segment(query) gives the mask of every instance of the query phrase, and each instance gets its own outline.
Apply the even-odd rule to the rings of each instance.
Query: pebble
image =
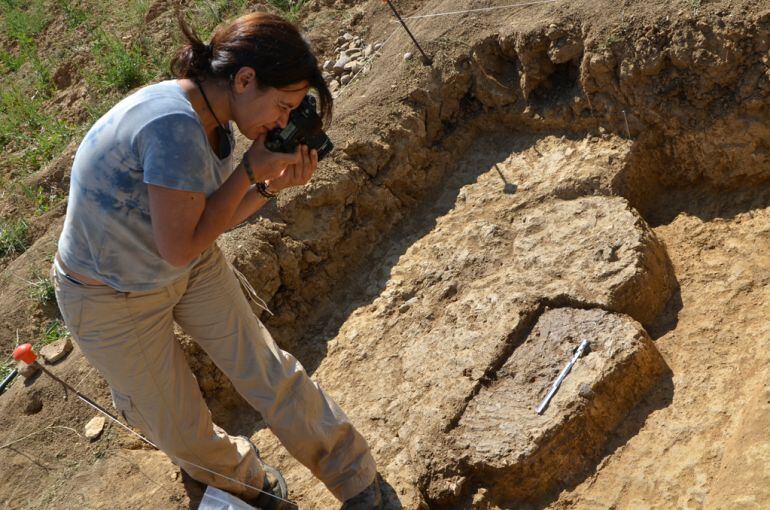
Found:
[[[351,34],[347,32],[343,34],[342,37],[345,41],[352,41],[354,38],[355,37]]]
[[[332,70],[334,64],[335,63],[330,60],[326,60],[323,65],[323,70],[328,71]]]
[[[374,50],[373,51],[373,46],[370,44],[364,48],[363,53],[364,57],[366,58],[370,56]]]
[[[42,347],[39,352],[40,356],[45,360],[46,364],[52,364],[58,362],[69,354],[73,348],[71,340],[69,337],[65,337]]]
[[[344,54],[340,56],[340,57],[335,64],[334,63],[333,70],[334,74],[339,75],[343,73],[344,69],[344,66],[351,60]]]
[[[377,51],[382,48],[383,45],[384,44],[379,42],[374,44],[374,51]]]
[[[340,81],[342,85],[347,85],[345,84],[349,83],[352,78],[352,75],[348,74],[345,75],[340,78]]]
[[[335,92],[339,89],[340,85],[340,83],[336,80],[332,80],[328,85],[330,92]]]
[[[406,61],[411,59],[413,55],[411,52],[408,52],[403,55],[403,59]]]
[[[103,431],[105,424],[105,418],[102,416],[94,416],[85,426],[85,436],[92,441],[96,439],[100,436]]]
[[[347,71],[349,71],[354,74],[359,70],[361,66],[359,62],[355,60],[353,60],[345,65],[344,68]]]

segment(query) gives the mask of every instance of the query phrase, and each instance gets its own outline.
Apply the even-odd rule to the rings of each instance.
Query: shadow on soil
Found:
[[[657,386],[652,389],[642,401],[634,408],[620,425],[608,436],[608,440],[600,457],[594,464],[592,468],[575,477],[566,484],[556,487],[541,500],[530,506],[522,506],[510,507],[519,510],[530,510],[546,508],[557,500],[562,492],[573,490],[587,479],[596,474],[603,460],[610,457],[621,447],[640,432],[649,416],[655,412],[671,405],[674,393],[673,374],[668,368],[661,378]]]
[[[335,287],[340,290],[328,300],[336,307],[326,315],[326,320],[308,326],[308,331],[300,341],[303,351],[296,354],[310,375],[316,370],[326,355],[326,343],[337,335],[344,322],[356,309],[371,304],[385,289],[392,269],[411,246],[434,229],[439,218],[449,213],[454,207],[460,190],[478,179],[480,175],[495,169],[495,165],[502,162],[513,153],[525,151],[546,135],[562,136],[579,141],[583,136],[559,132],[546,132],[537,134],[509,133],[494,133],[480,134],[475,144],[468,148],[463,159],[423,198],[422,204],[408,213],[407,218],[377,247],[366,261],[366,267],[360,267],[348,273],[352,276],[346,281],[338,282]],[[518,190],[518,184],[507,180],[501,174],[500,193],[515,194]]]

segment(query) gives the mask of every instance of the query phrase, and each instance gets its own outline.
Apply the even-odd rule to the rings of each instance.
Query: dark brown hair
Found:
[[[321,72],[316,58],[309,44],[303,37],[295,25],[278,16],[263,12],[254,12],[240,17],[216,30],[209,44],[204,43],[186,22],[182,14],[178,15],[181,30],[187,42],[171,61],[171,72],[175,77],[202,80],[210,78],[231,81],[239,69],[247,66],[254,69],[259,87],[263,89],[268,87],[281,88],[306,80],[316,92],[320,103],[320,115],[326,125],[330,122],[333,100]]]

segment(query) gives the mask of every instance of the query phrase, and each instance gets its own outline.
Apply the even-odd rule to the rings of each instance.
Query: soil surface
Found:
[[[259,217],[221,237],[220,246],[275,313],[260,315],[283,348],[291,351],[342,406],[370,443],[382,476],[386,508],[770,508],[770,371],[770,102],[770,4],[754,0],[617,2],[580,0],[406,20],[435,61],[430,67],[402,56],[414,48],[380,1],[310,1],[300,20],[321,55],[331,58],[344,31],[385,45],[337,97],[331,136],[337,148],[305,188],[287,191]],[[82,428],[96,413],[40,374],[24,381],[19,377],[0,398],[0,505],[11,508],[196,508],[203,490],[162,455],[112,423],[92,442]],[[336,508],[338,504],[324,487],[291,458],[192,339],[177,332],[217,422],[231,433],[252,436],[268,460],[286,472],[292,498],[303,508]],[[19,340],[38,337],[58,311],[29,297],[31,275],[47,273],[65,212],[58,206],[36,220],[30,230],[34,243],[21,255],[0,262],[0,345],[7,354]],[[108,408],[109,389],[76,348],[50,369]],[[583,337],[593,342],[541,417],[533,410]],[[27,179],[65,190],[77,139],[63,153]],[[398,2],[404,17],[502,5],[486,1],[471,5],[450,0]],[[171,1],[158,0],[146,19],[152,38],[161,42],[173,32]],[[62,70],[62,94],[83,94],[84,87]],[[10,215],[16,206],[0,196],[0,211]],[[43,33],[43,40],[56,40],[56,22]]]

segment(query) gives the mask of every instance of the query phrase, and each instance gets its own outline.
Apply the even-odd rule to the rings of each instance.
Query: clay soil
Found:
[[[322,55],[332,59],[338,35],[346,31],[386,46],[337,97],[331,136],[337,148],[305,189],[286,192],[260,216],[221,237],[220,246],[276,314],[261,317],[282,347],[294,353],[346,411],[369,440],[382,475],[387,508],[651,508],[770,509],[770,320],[770,3],[752,0],[618,2],[581,0],[415,20],[409,24],[434,58],[432,68],[402,57],[413,48],[380,1],[336,2],[311,0],[299,20]],[[196,508],[204,490],[164,456],[113,424],[95,442],[84,438],[83,426],[95,413],[44,376],[15,382],[0,398],[0,505],[9,508]],[[254,437],[267,458],[286,472],[292,496],[302,508],[324,509],[338,506],[326,489],[284,451],[260,419],[204,354],[180,330],[179,335],[217,423],[230,432]],[[19,339],[36,338],[58,311],[29,298],[28,279],[48,268],[65,212],[61,205],[32,224],[33,243],[24,253],[0,262],[0,345],[6,357]],[[51,370],[109,408],[109,387],[77,350]],[[542,418],[531,411],[582,336],[594,338],[594,350],[579,363]],[[28,180],[66,191],[69,165],[78,139]],[[397,3],[405,16],[493,6],[502,2],[413,1]],[[146,29],[160,42],[173,31],[171,2],[153,2]],[[16,205],[0,196],[0,211],[12,215]],[[55,22],[43,33],[43,40],[56,40]],[[75,80],[69,90],[85,91]]]

